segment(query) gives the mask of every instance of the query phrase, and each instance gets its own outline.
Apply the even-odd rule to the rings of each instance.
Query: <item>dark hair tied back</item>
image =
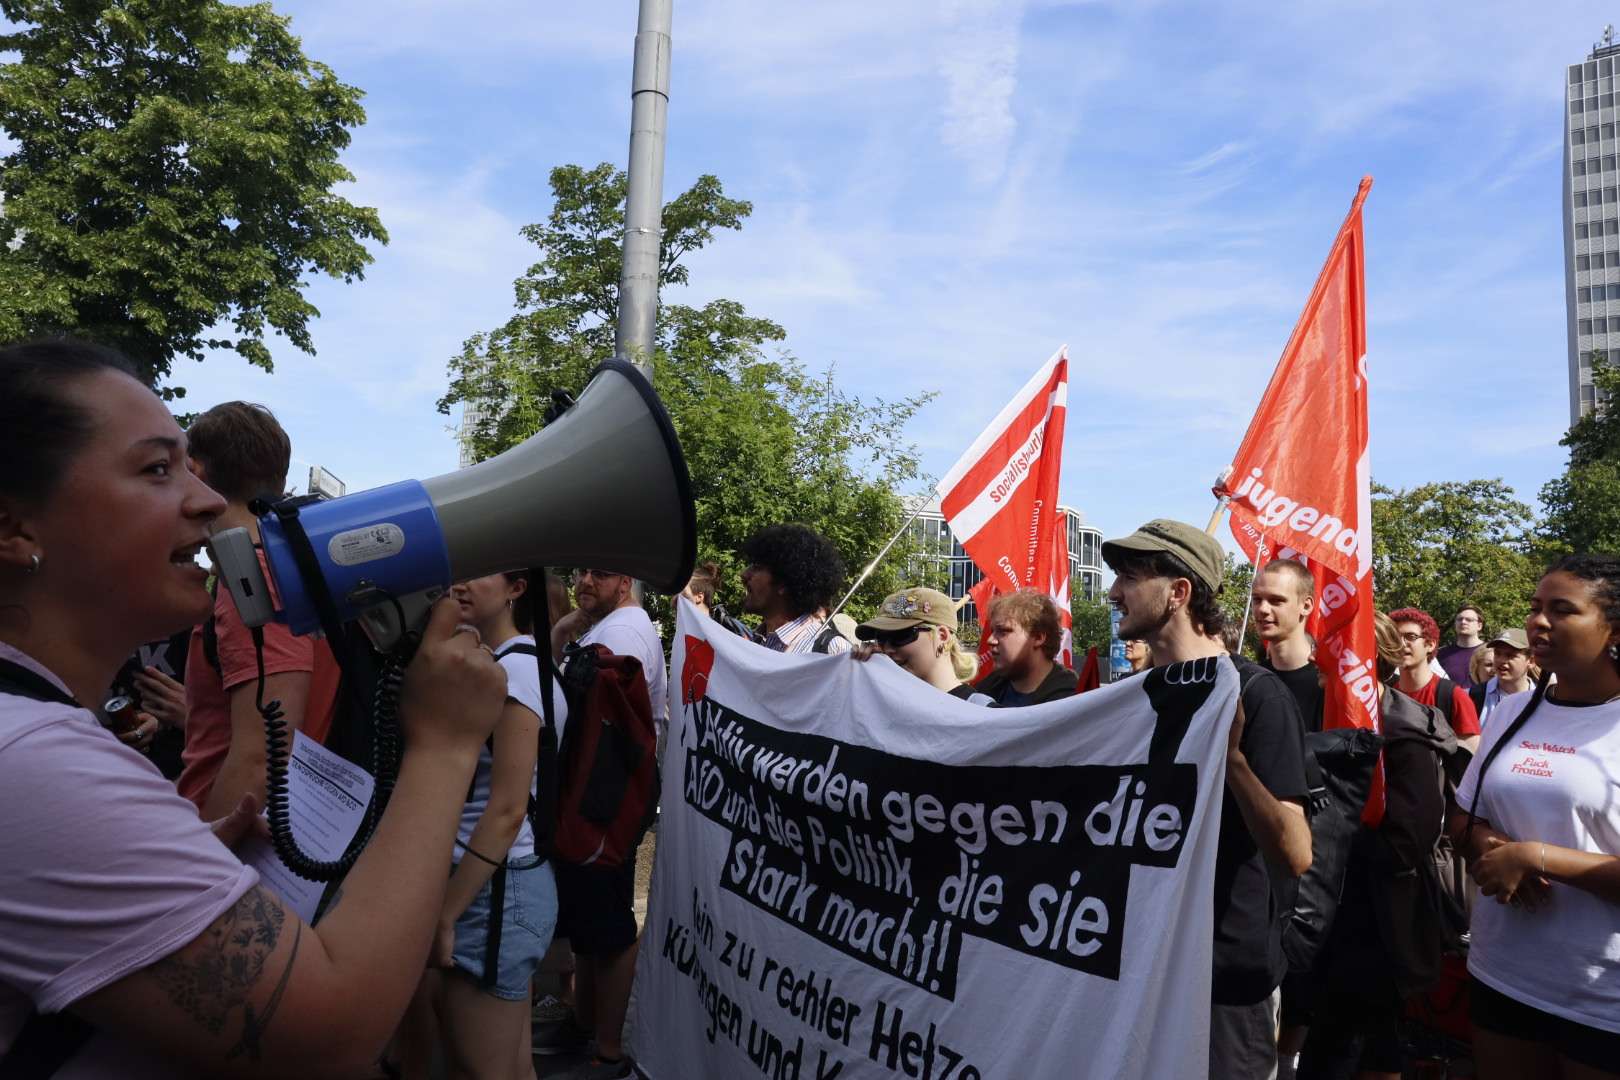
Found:
[[[0,460],[6,463],[0,474],[0,497],[34,508],[47,502],[55,492],[75,455],[82,449],[93,431],[90,413],[72,398],[70,391],[74,382],[109,370],[136,377],[132,364],[118,352],[92,343],[66,338],[10,346],[0,350]]]
[[[1592,583],[1594,593],[1602,607],[1605,619],[1620,631],[1620,557],[1602,554],[1570,554],[1560,558],[1549,567],[1546,573],[1561,572]],[[1620,670],[1620,659],[1613,661]]]

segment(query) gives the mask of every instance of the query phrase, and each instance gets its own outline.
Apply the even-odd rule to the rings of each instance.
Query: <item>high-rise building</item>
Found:
[[[1616,133],[1615,82],[1620,73],[1620,45],[1615,42],[1613,27],[1608,26],[1585,60],[1567,67],[1563,186],[1563,213],[1566,259],[1566,295],[1570,415],[1572,424],[1594,408],[1597,400],[1591,376],[1593,352],[1603,353],[1620,362],[1620,197],[1620,173],[1616,167]]]
[[[938,571],[941,587],[952,599],[959,600],[984,576],[952,533],[941,511],[939,500],[933,497],[912,522],[908,530],[920,557],[928,562],[928,569]],[[1071,580],[1078,578],[1081,592],[1088,600],[1102,595],[1101,531],[1085,523],[1084,514],[1075,508],[1059,505],[1068,537]],[[959,612],[963,623],[976,622],[978,614],[970,601]]]

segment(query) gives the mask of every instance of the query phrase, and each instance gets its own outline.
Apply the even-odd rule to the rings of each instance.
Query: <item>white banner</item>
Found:
[[[637,963],[632,1054],[652,1080],[691,1078],[1006,1080],[1205,1076],[1213,920],[1212,888],[1227,734],[1237,695],[1237,672],[1225,659],[1174,665],[1064,701],[1014,710],[988,710],[945,695],[879,657],[783,656],[732,635],[681,601],[670,681],[670,734],[663,764],[663,806],[649,912]]]

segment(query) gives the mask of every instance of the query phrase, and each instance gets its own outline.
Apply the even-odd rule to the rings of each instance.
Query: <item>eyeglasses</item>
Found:
[[[903,648],[916,640],[924,628],[920,624],[901,630],[873,633],[867,640],[879,648],[887,650],[894,650]]]
[[[1420,632],[1405,632],[1400,634],[1401,639],[1408,643],[1415,644],[1426,640],[1424,635]]]
[[[626,576],[620,573],[589,569],[578,569],[573,572],[571,580],[576,585],[586,578],[590,577],[598,580]]]

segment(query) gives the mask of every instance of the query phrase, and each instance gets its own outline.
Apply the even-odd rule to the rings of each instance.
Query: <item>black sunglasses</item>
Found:
[[[905,647],[915,641],[924,629],[920,624],[901,630],[873,633],[866,639],[878,647],[890,649],[897,649]]]

